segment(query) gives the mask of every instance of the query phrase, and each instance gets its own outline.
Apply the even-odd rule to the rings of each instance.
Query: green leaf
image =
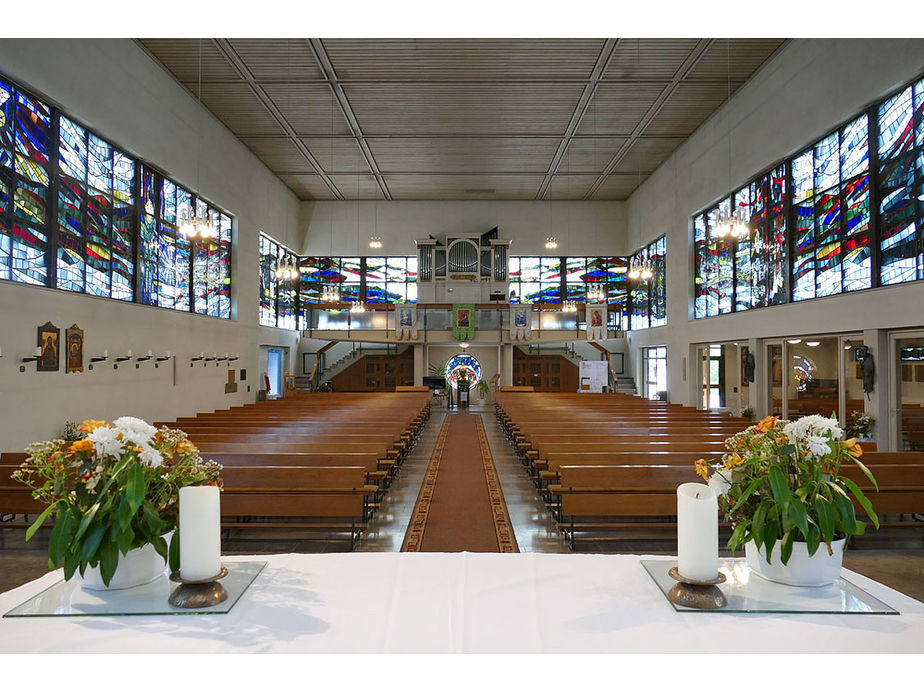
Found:
[[[758,487],[763,479],[759,478],[751,482],[739,498],[735,505],[729,510],[728,514],[731,515],[742,506]]]
[[[854,495],[875,527],[879,529],[879,522],[878,517],[873,509],[872,504],[859,487],[854,481],[848,478],[841,479]]]
[[[54,528],[51,533],[49,541],[49,557],[56,565],[63,557],[71,542],[71,537],[76,523],[73,513],[66,507],[59,515]]]
[[[127,554],[129,550],[131,550],[133,542],[134,542],[135,534],[130,526],[122,530],[119,536],[117,545],[119,550],[123,555]]]
[[[103,525],[97,525],[87,533],[82,545],[80,557],[82,561],[92,562],[99,547],[107,528]]]
[[[796,449],[794,445],[790,444],[787,444],[780,447],[779,454],[782,456],[788,456],[793,454]]]
[[[786,565],[791,556],[793,548],[793,532],[787,532],[783,537],[781,544],[781,561],[783,565]]]
[[[144,524],[147,528],[151,535],[159,535],[161,522],[160,518],[153,505],[149,502],[145,501],[142,506],[142,515]]]
[[[110,536],[100,547],[100,570],[103,583],[108,586],[117,569],[119,558],[117,543]]]
[[[730,538],[727,545],[733,551],[741,544],[747,531],[747,523],[740,523],[736,525],[731,537]],[[171,542],[171,551],[173,546],[173,542]]]
[[[179,528],[177,528],[172,535],[169,548],[169,566],[172,572],[179,570]]]
[[[770,558],[774,546],[778,538],[779,530],[779,522],[775,517],[766,523],[763,533],[763,542],[766,550],[767,562],[770,563]]]
[[[790,498],[790,491],[788,487],[786,476],[782,469],[776,465],[772,465],[769,470],[769,476],[771,487],[774,497],[779,505],[785,508]]]
[[[92,506],[82,518],[76,534],[73,540],[74,542],[78,542],[83,536],[89,528],[99,509],[101,503],[97,502]]]
[[[833,537],[834,533],[836,518],[836,514],[835,509],[831,502],[824,497],[820,495],[815,498],[815,507],[817,514],[820,531],[826,542],[830,541]],[[810,550],[810,554],[814,553]]]
[[[144,473],[140,463],[137,462],[129,467],[126,485],[126,492],[133,515],[141,506],[144,499],[145,486]]]
[[[859,459],[853,458],[853,461],[861,470],[864,473],[874,486],[874,487],[878,492],[878,484],[871,472]]]
[[[791,497],[787,512],[790,521],[801,531],[803,538],[808,534],[808,520],[805,506],[802,501],[795,497]]]
[[[851,527],[853,527],[856,521],[855,510],[853,503],[847,495],[836,482],[828,482],[829,487],[838,490],[833,495],[834,504],[837,509],[840,520],[839,527],[844,531],[849,532]]]
[[[65,580],[68,580],[72,578],[79,564],[79,556],[76,552],[72,550],[65,555],[64,564],[64,572]]]
[[[120,500],[119,506],[116,512],[116,520],[118,524],[123,530],[128,527],[131,522],[134,512],[131,507],[129,499],[127,495],[123,494]]]
[[[816,552],[820,543],[820,538],[819,529],[814,525],[809,525],[809,531],[806,537],[807,550],[810,556]]]
[[[162,536],[156,536],[151,538],[151,542],[158,554],[162,556],[166,560],[168,560],[168,547],[167,543]]]
[[[42,512],[31,526],[27,529],[26,536],[26,541],[29,541],[38,529],[58,506],[57,502],[51,505],[50,505]]]
[[[772,503],[770,499],[761,502],[755,512],[751,522],[752,530],[756,547],[759,549],[762,544],[762,534],[767,510]]]

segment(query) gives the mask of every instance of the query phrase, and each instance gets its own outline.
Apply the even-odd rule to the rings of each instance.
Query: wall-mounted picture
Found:
[[[238,390],[238,386],[235,380],[235,369],[229,369],[227,373],[227,381],[225,385],[225,394],[236,393]]]
[[[48,322],[38,328],[38,342],[37,346],[42,350],[37,364],[37,371],[59,371],[59,346],[60,330],[51,323]]]
[[[84,372],[84,366],[83,350],[84,342],[84,331],[75,324],[65,330],[66,354],[65,360],[66,368],[66,373],[77,372]]]

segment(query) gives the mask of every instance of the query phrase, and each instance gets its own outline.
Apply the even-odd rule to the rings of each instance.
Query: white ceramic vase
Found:
[[[843,554],[846,538],[830,542],[833,555],[829,555],[826,544],[821,543],[814,555],[809,556],[806,542],[793,542],[793,551],[786,565],[782,564],[780,553],[780,542],[776,542],[771,553],[771,562],[767,562],[764,545],[759,550],[753,541],[745,543],[745,554],[749,568],[765,579],[784,584],[803,587],[813,587],[831,584],[840,576],[843,560]]]
[[[149,583],[163,575],[167,567],[165,559],[159,555],[152,544],[147,544],[141,547],[131,550],[124,556],[120,554],[116,570],[108,586],[103,581],[99,566],[94,567],[88,566],[83,576],[78,571],[74,575],[80,582],[83,589],[94,591],[104,591],[126,589]],[[169,546],[170,534],[163,536]]]

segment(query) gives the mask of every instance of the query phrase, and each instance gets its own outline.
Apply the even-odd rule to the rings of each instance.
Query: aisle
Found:
[[[435,445],[401,550],[429,552],[519,552],[481,419],[476,413],[447,413]]]

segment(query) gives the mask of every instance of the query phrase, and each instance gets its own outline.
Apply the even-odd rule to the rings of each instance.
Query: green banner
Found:
[[[473,340],[475,334],[474,315],[475,304],[453,304],[453,318],[452,322],[453,330],[453,339],[460,341],[469,341]]]

